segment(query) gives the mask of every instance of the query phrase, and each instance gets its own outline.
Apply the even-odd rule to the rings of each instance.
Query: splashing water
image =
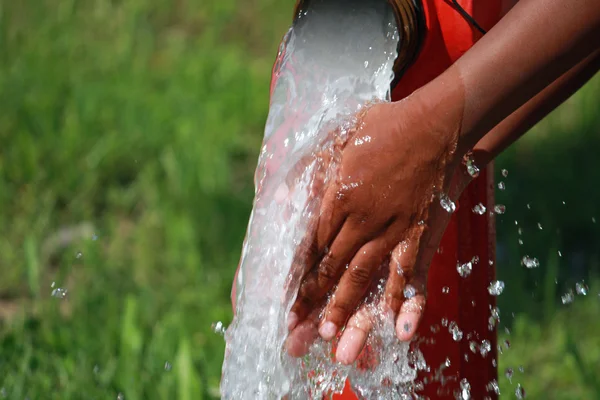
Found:
[[[470,275],[472,270],[473,264],[472,262],[469,262],[461,264],[459,262],[457,265],[457,270],[460,276],[464,278]]]
[[[483,215],[486,211],[486,207],[481,203],[478,203],[478,204],[474,206],[472,211],[477,214],[479,215]]]
[[[525,266],[526,268],[530,269],[534,268],[538,268],[540,264],[538,259],[536,258],[529,257],[527,254],[525,257],[524,255],[521,261],[521,264]]]
[[[447,195],[443,193],[441,194],[440,195],[440,204],[441,206],[446,212],[451,213],[455,212],[456,208],[456,206],[454,202],[450,199],[448,195]]]
[[[491,283],[488,288],[488,292],[493,296],[497,296],[501,294],[503,292],[505,285],[503,281],[496,280]]]
[[[287,316],[295,298],[303,271],[303,260],[295,258],[296,251],[316,227],[312,223],[320,205],[323,186],[335,176],[340,147],[352,133],[356,123],[353,116],[370,102],[389,101],[394,62],[400,38],[392,10],[385,1],[316,1],[311,2],[308,10],[300,15],[283,40],[274,70],[270,109],[255,177],[256,194],[237,278],[236,316],[225,334],[226,350],[221,387],[222,399],[317,399],[326,394],[340,391],[349,377],[355,391],[364,398],[404,398],[412,392],[417,370],[426,368],[419,351],[409,351],[409,344],[399,342],[395,335],[394,322],[390,315],[378,315],[368,342],[368,368],[342,367],[332,360],[332,345],[320,340],[313,344],[307,356],[296,360],[285,353],[284,344],[287,334]],[[374,293],[373,304],[380,294]]]

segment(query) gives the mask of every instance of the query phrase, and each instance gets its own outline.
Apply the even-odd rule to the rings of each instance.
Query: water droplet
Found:
[[[491,363],[494,368],[498,367],[497,366],[497,362],[496,359],[492,359],[492,363]]]
[[[479,168],[475,165],[471,163],[471,164],[467,166],[467,171],[470,176],[474,178],[478,177],[480,172]]]
[[[486,212],[486,208],[482,203],[478,203],[480,204],[475,205],[472,210],[475,214],[482,215]]]
[[[507,350],[510,349],[511,345],[509,340],[505,340],[504,343],[504,345]]]
[[[404,295],[405,299],[409,299],[413,298],[416,294],[416,289],[410,284],[406,286],[404,290]]]
[[[513,376],[514,371],[513,370],[512,368],[507,368],[505,371],[505,375],[508,380],[511,381]]]
[[[500,390],[498,382],[495,379],[491,381],[486,385],[486,389],[490,392],[492,392],[498,395],[500,394]]]
[[[517,384],[517,386],[515,390],[515,394],[516,398],[520,400],[525,398],[526,396],[525,390],[523,388],[520,384]]]
[[[92,236],[92,240],[95,241],[98,239],[98,235],[97,234],[93,234]]]
[[[451,365],[451,359],[450,361],[449,357],[447,357],[444,364],[446,368],[447,367],[450,367]]]
[[[529,203],[526,205],[527,209],[531,210],[531,207]]]
[[[165,372],[166,371],[171,371],[172,367],[172,364],[170,362],[166,361],[164,365]]]
[[[494,206],[494,212],[497,214],[501,215],[505,213],[506,209],[506,207],[504,205],[500,204]]]
[[[559,257],[562,257],[562,254],[560,250],[557,252]]]
[[[505,183],[502,181],[501,180],[498,184],[498,189],[502,191],[505,190]]]
[[[93,372],[96,376],[100,371],[100,369],[98,365],[96,365],[98,364],[94,365],[93,370]]]
[[[67,289],[61,288],[56,288],[52,290],[51,296],[56,298],[63,299],[67,296]]]
[[[487,355],[491,350],[491,343],[487,340],[483,340],[480,347],[480,353],[482,357],[486,357]]]
[[[472,271],[472,262],[466,262],[468,263],[461,264],[457,264],[457,270],[460,276],[464,278],[470,275]]]
[[[503,281],[496,280],[496,281],[491,282],[491,283],[488,288],[488,291],[490,295],[497,296],[499,295],[503,292],[505,285]]]
[[[443,327],[447,327],[448,325],[448,320],[446,318],[442,318],[441,320],[441,324]]]
[[[500,311],[498,307],[494,307],[490,309],[491,315],[495,320],[500,321]]]
[[[596,221],[595,217],[591,217],[593,218],[591,219],[594,224],[596,223]]]
[[[529,269],[536,268],[538,268],[540,264],[539,265],[539,260],[536,258],[529,257],[528,255],[523,256],[523,257],[521,261],[521,265],[522,265]]]
[[[368,68],[369,62],[370,61],[365,61],[364,63],[364,67],[367,68]]]
[[[452,335],[453,340],[458,342],[459,341],[461,340],[463,336],[463,332],[462,332],[454,321],[452,321],[449,326],[449,331]]]
[[[474,341],[470,341],[469,343],[469,347],[471,351],[471,352],[476,353],[477,351],[478,344]]]
[[[122,393],[118,393],[117,398],[117,400],[124,400],[124,395]]]
[[[588,287],[583,281],[581,282],[576,283],[575,287],[576,289],[576,293],[579,295],[586,296],[588,293]]]
[[[77,252],[76,254],[76,258],[79,259],[81,259],[83,255],[83,253],[81,252]]]
[[[524,368],[521,364],[518,368],[519,370],[519,372],[524,373]]]
[[[519,245],[523,245],[523,243],[524,243],[522,239],[518,239],[518,241]]]
[[[501,173],[504,178],[505,176],[505,179],[508,175],[508,171],[506,169],[502,169]]]
[[[574,295],[571,289],[568,292],[561,296],[561,300],[563,305],[571,304],[574,300]]]
[[[447,212],[449,213],[453,213],[456,209],[456,205],[455,204],[446,194],[442,193],[441,195],[440,193],[440,204],[443,209]]]
[[[462,400],[470,400],[471,396],[470,391],[471,387],[467,379],[463,378],[460,383],[460,395],[459,399]]]
[[[217,322],[212,324],[212,329],[215,333],[223,336],[225,334],[226,330],[226,328],[221,321],[219,321]]]
[[[467,153],[463,158],[463,163],[466,167],[467,172],[471,177],[476,178],[478,177],[480,172],[479,168],[475,165],[473,157],[471,153]]]
[[[444,294],[448,294],[450,290],[448,286],[446,286],[442,288],[442,293]]]

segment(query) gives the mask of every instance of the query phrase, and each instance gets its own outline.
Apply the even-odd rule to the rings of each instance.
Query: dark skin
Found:
[[[315,235],[309,238],[311,252],[298,258],[308,260],[298,296],[288,320],[290,332],[287,344],[290,355],[302,355],[318,333],[325,340],[332,340],[342,327],[346,326],[336,353],[338,361],[349,364],[355,361],[370,331],[372,318],[366,308],[358,308],[373,282],[376,270],[390,255],[388,280],[380,307],[396,314],[396,330],[398,339],[408,341],[414,336],[425,306],[425,288],[429,264],[451,215],[440,207],[441,193],[456,200],[471,179],[461,162],[465,154],[472,150],[476,163],[480,168],[573,93],[599,69],[600,5],[596,0],[521,0],[489,33],[443,74],[401,102],[374,105],[361,117],[363,123],[342,151],[339,177],[326,188]],[[336,284],[334,294],[320,320],[318,311]],[[409,283],[418,293],[409,299],[404,298],[404,289]],[[368,136],[370,140],[355,141]]]

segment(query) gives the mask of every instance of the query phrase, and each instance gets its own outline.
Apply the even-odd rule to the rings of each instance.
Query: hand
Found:
[[[380,266],[389,264],[389,274],[381,307],[397,314],[396,330],[399,340],[410,340],[415,333],[424,307],[428,265],[438,245],[450,214],[440,206],[440,196],[447,196],[452,183],[452,197],[456,198],[467,180],[462,173],[455,174],[461,158],[456,150],[462,117],[462,102],[458,99],[443,95],[425,103],[417,92],[402,102],[375,104],[361,116],[358,126],[342,149],[337,179],[326,187],[315,234],[311,237],[308,254],[297,255],[299,259],[308,260],[307,270],[288,321],[291,332],[287,343],[288,353],[297,356],[304,354],[317,332],[326,340],[332,340],[342,326],[347,325],[338,347],[337,360],[344,363],[353,363],[367,339],[373,317],[365,307],[356,310],[375,279]],[[337,285],[320,321],[318,311],[336,284]],[[415,289],[406,291],[410,298],[404,295],[408,285]]]

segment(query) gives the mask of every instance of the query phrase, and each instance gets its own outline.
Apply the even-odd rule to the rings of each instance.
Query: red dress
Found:
[[[450,222],[441,243],[440,249],[433,259],[428,278],[428,294],[426,310],[419,331],[419,336],[434,339],[436,344],[419,346],[432,371],[420,377],[430,379],[436,370],[449,358],[451,367],[444,369],[443,375],[448,378],[443,386],[436,382],[426,384],[422,394],[432,399],[454,399],[454,392],[458,390],[460,381],[466,377],[470,385],[472,398],[498,398],[493,391],[489,392],[486,387],[491,380],[497,379],[496,356],[496,330],[488,327],[491,308],[495,307],[495,298],[488,293],[487,288],[490,282],[495,279],[495,230],[493,217],[488,213],[483,216],[471,212],[475,204],[482,203],[489,210],[493,210],[494,204],[493,174],[491,165],[479,175],[463,193],[457,205],[457,209]],[[449,0],[423,0],[427,29],[424,43],[416,61],[405,73],[392,95],[394,101],[402,99],[439,75],[471,47],[482,35],[453,6]],[[502,12],[502,0],[460,0],[461,7],[483,28],[488,30],[500,19]],[[479,256],[479,261],[467,278],[461,278],[456,270],[456,263],[470,261],[475,256]],[[441,326],[441,319],[455,321],[464,334],[462,340],[455,342],[447,329]],[[492,347],[486,358],[469,350],[469,340],[475,340],[478,344],[487,339]],[[347,387],[344,393],[333,398],[349,400],[357,398]],[[433,333],[431,326],[441,327],[437,333]],[[443,286],[450,288],[448,293],[442,293]],[[473,337],[467,339],[469,332]]]

